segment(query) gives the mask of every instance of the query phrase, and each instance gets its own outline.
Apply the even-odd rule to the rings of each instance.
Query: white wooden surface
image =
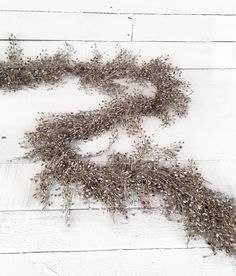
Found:
[[[236,82],[236,37],[235,33],[236,13],[236,1],[206,0],[193,1],[187,0],[148,0],[102,0],[98,1],[86,0],[49,0],[33,1],[1,0],[0,5],[0,59],[4,58],[8,35],[13,32],[20,40],[27,56],[34,56],[44,47],[50,52],[59,47],[64,47],[66,39],[78,51],[77,56],[81,59],[87,59],[91,53],[91,47],[96,43],[98,48],[109,56],[113,55],[118,47],[125,47],[147,59],[168,53],[171,61],[183,69],[183,77],[191,83],[194,92],[188,117],[177,121],[175,125],[165,129],[161,129],[159,120],[152,118],[145,118],[144,125],[147,132],[154,135],[155,140],[161,145],[166,145],[177,140],[185,140],[185,147],[179,158],[183,160],[190,158],[196,159],[205,178],[209,180],[209,186],[236,198],[236,130],[235,126],[236,118],[235,98]],[[37,201],[33,199],[34,187],[29,180],[41,166],[14,159],[25,152],[17,145],[22,139],[24,132],[33,129],[38,112],[64,112],[95,109],[105,97],[97,94],[89,95],[78,88],[77,81],[73,79],[58,88],[48,91],[46,87],[42,86],[35,90],[26,89],[15,93],[5,93],[0,90],[0,137],[6,136],[6,139],[0,139],[0,269],[3,276],[26,276],[57,275],[66,276],[91,275],[236,275],[235,260],[220,253],[213,257],[203,240],[192,241],[187,245],[182,224],[167,221],[156,209],[152,214],[144,215],[141,210],[134,206],[130,206],[131,214],[128,220],[121,217],[112,217],[95,202],[77,201],[72,212],[72,223],[70,227],[65,226],[61,209],[61,202],[56,202],[48,211],[41,211],[41,207]],[[104,135],[88,147],[106,145],[108,135]],[[115,146],[124,151],[128,148],[122,137]]]

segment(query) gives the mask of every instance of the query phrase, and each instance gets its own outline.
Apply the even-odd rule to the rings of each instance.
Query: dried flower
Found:
[[[66,219],[69,224],[70,210],[75,195],[79,195],[85,198],[94,199],[104,204],[109,211],[127,214],[130,201],[135,198],[143,207],[147,211],[152,203],[152,196],[161,195],[163,211],[166,216],[173,218],[172,214],[181,215],[188,237],[193,238],[202,237],[214,249],[224,250],[230,255],[236,255],[236,206],[234,200],[205,186],[204,181],[195,164],[191,163],[184,165],[178,164],[177,155],[182,146],[180,142],[165,148],[153,146],[150,137],[146,136],[140,124],[142,116],[155,116],[161,119],[164,125],[172,124],[176,117],[183,117],[186,113],[190,99],[186,94],[188,86],[181,78],[179,70],[171,65],[168,60],[162,57],[140,64],[135,56],[123,50],[111,61],[103,62],[100,54],[96,53],[94,57],[88,62],[81,62],[72,59],[68,53],[62,51],[50,56],[46,54],[39,56],[32,60],[23,56],[22,51],[13,39],[10,43],[7,62],[0,62],[0,87],[6,90],[15,90],[25,87],[34,87],[42,83],[56,83],[66,76],[74,76],[78,77],[83,87],[99,89],[102,93],[107,93],[112,96],[111,102],[105,102],[99,110],[58,115],[51,114],[40,118],[35,130],[25,134],[25,142],[32,147],[24,158],[43,161],[44,169],[34,177],[37,188],[35,195],[46,206],[51,204],[52,196],[62,196],[66,212]],[[110,153],[106,164],[98,164],[91,160],[91,154],[85,155],[77,152],[71,145],[76,141],[87,140],[99,135],[108,130],[115,130],[109,146],[113,143],[117,136],[117,130],[120,126],[125,127],[129,133],[136,134],[137,138],[134,151],[130,154]],[[154,94],[149,97],[138,91],[129,91],[126,86],[118,82],[122,79],[139,84],[141,88],[146,85],[150,85],[155,88]]]

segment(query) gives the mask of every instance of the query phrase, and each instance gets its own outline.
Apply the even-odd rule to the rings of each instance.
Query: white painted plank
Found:
[[[183,77],[191,83],[194,92],[191,96],[192,100],[187,118],[181,119],[177,119],[176,124],[164,129],[160,127],[160,120],[153,118],[146,118],[144,121],[144,126],[148,134],[153,135],[156,142],[163,146],[178,140],[185,141],[186,144],[180,156],[183,159],[192,158],[198,160],[206,160],[235,159],[236,146],[235,141],[236,131],[234,127],[236,118],[236,110],[234,105],[236,80],[234,70],[228,71],[207,70],[203,71],[191,70],[193,71],[185,71]],[[18,142],[22,141],[24,133],[33,129],[36,123],[35,118],[40,116],[36,112],[66,112],[75,111],[79,109],[88,110],[98,108],[98,104],[106,97],[97,94],[89,95],[82,91],[78,91],[77,79],[69,82],[52,91],[47,91],[42,85],[39,89],[19,91],[15,93],[11,93],[1,94],[0,109],[1,124],[0,125],[0,137],[6,136],[6,139],[0,139],[0,162],[6,162],[22,155],[25,151],[19,147]],[[105,145],[108,139],[105,139],[100,146]]]
[[[86,60],[92,57],[92,51],[95,46],[100,52],[105,54],[105,58],[113,57],[119,49],[124,48],[131,51],[135,54],[141,54],[141,59],[148,60],[163,55],[169,55],[171,62],[175,65],[183,69],[190,68],[224,68],[222,69],[231,68],[236,68],[236,59],[231,57],[236,56],[236,48],[234,43],[184,43],[162,42],[163,43],[155,42],[123,42],[118,43],[112,42],[70,42],[70,45],[78,52],[75,56],[82,60]],[[20,45],[24,50],[26,56],[34,57],[41,52],[42,49],[46,49],[50,54],[59,48],[65,49],[65,42],[51,41],[20,41]],[[3,61],[5,58],[5,52],[8,45],[8,41],[0,41],[0,57]]]
[[[0,210],[42,210],[43,206],[40,203],[40,201],[34,198],[35,188],[34,183],[30,180],[35,174],[41,170],[41,166],[36,164],[26,163],[21,164],[0,164]],[[99,208],[99,204],[83,201],[78,197],[76,200],[74,207],[80,209],[88,209],[91,207]],[[60,198],[56,199],[55,197],[53,204],[50,209],[58,208],[63,209],[63,203]]]
[[[58,253],[52,254],[48,253],[44,254],[29,254],[7,255],[1,255],[0,260],[1,271],[4,271],[4,276],[51,276],[55,275],[62,276],[76,276],[80,275],[87,276],[138,276],[186,276],[190,275],[195,276],[207,276],[211,275],[218,276],[231,276],[235,275],[235,265],[233,260],[221,253],[215,256],[203,257],[211,254],[209,249],[173,250],[145,250],[129,251],[101,252]]]
[[[91,0],[72,0],[68,1],[62,0],[43,0],[39,1],[23,0],[20,1],[16,0],[1,0],[0,7],[1,10],[25,10],[48,11],[56,11],[79,12],[110,12],[119,13],[123,12],[128,13],[197,13],[213,14],[217,13],[222,14],[226,13],[228,14],[232,14],[236,13],[236,6],[234,0],[228,0],[224,1],[220,0],[200,0],[196,1],[182,0],[177,1],[173,0],[150,0],[146,2],[142,0],[101,0],[97,1]]]
[[[41,170],[41,166],[37,164],[26,163],[18,164],[0,164],[0,211],[9,210],[9,211],[24,210],[41,210],[43,207],[38,200],[33,197],[35,190],[35,184],[30,180],[35,174]],[[204,178],[210,182],[206,184],[209,188],[222,192],[232,197],[236,198],[236,161],[197,161],[197,164]],[[73,209],[100,209],[102,206],[94,201],[84,201],[79,198],[76,198]],[[63,202],[59,199],[54,198],[52,206],[47,209],[63,209]],[[153,207],[158,206],[158,199],[153,203]],[[134,203],[131,207],[134,208],[138,206]]]
[[[7,12],[2,12],[0,19],[0,39],[7,39],[11,33],[22,39],[71,40],[109,40],[126,41],[130,40],[131,22],[126,15],[81,14],[64,14],[58,13],[54,14],[42,13],[30,13],[24,12],[20,13],[14,12],[9,13]]]
[[[58,211],[41,212],[37,211],[18,212],[17,209],[34,210],[41,208],[37,201],[33,200],[34,185],[29,180],[39,168],[35,164],[0,164],[0,254],[1,274],[10,276],[64,275],[160,275],[235,275],[235,263],[223,254],[206,258],[202,257],[211,254],[210,249],[186,249],[186,242],[181,224],[166,221],[160,214],[144,215],[136,210],[132,210],[133,215],[128,221],[118,217],[115,224],[109,215],[98,210],[89,211],[85,209],[91,206],[97,208],[96,204],[91,205],[78,201],[75,207],[81,210],[72,211],[72,225],[69,229],[64,225],[63,214]],[[54,1],[4,1],[0,2],[0,10],[31,10],[57,11],[57,13],[27,12],[1,12],[0,23],[0,39],[6,39],[11,32],[22,39],[75,40],[102,40],[131,41],[131,21],[127,15],[86,15],[82,12],[145,13],[209,13],[232,14],[236,13],[235,1],[169,1],[150,0],[148,4],[141,0],[132,1],[90,1]],[[193,83],[194,95],[189,117],[169,129],[156,131],[160,121],[150,119],[144,121],[148,133],[156,133],[155,139],[161,143],[168,143],[178,139],[186,140],[186,147],[180,158],[185,158],[206,159],[198,163],[204,176],[213,183],[210,187],[223,191],[235,197],[235,161],[222,161],[222,159],[235,159],[236,149],[234,143],[236,134],[234,127],[236,116],[234,105],[235,71],[205,72],[188,71],[183,74]],[[104,97],[99,96],[89,97],[77,89],[76,79],[63,87],[51,92],[42,87],[35,91],[20,91],[15,94],[0,95],[0,136],[7,136],[7,139],[0,139],[0,161],[5,161],[23,153],[17,144],[25,131],[32,129],[37,111],[65,112],[70,111],[94,109]],[[170,23],[162,25],[163,32],[150,27],[151,17],[135,17],[134,21],[135,40],[146,40],[188,40],[198,41],[227,40],[235,40],[233,28],[235,24],[235,17],[218,16],[204,17],[193,16],[190,21],[178,16],[168,18],[176,28],[169,33]],[[235,68],[235,46],[230,43],[151,43],[125,43],[131,49],[138,51],[137,47],[144,48],[144,58],[168,52],[176,65],[187,68]],[[77,46],[85,59],[88,55],[88,43],[83,43]],[[39,47],[34,45],[46,45],[43,40],[42,44],[26,43],[30,54],[38,51]],[[114,43],[103,43],[104,50],[112,53]],[[190,246],[205,246],[204,241],[190,242]],[[144,33],[140,35],[138,28],[144,23]],[[185,29],[185,23],[191,29],[191,33]],[[73,12],[69,14],[63,14],[59,11]],[[209,162],[207,158],[218,160]],[[47,44],[54,47],[55,42]],[[33,254],[26,252],[45,252]],[[57,203],[53,208],[60,208]],[[99,250],[103,252],[87,252]]]
[[[2,12],[0,20],[0,39],[4,39],[8,38],[9,34],[13,33],[20,38],[25,39],[38,39],[61,40],[88,40],[129,41],[131,38],[131,20],[128,15],[94,14],[33,13],[25,12],[18,13],[16,12]],[[134,33],[133,35],[134,41],[151,41],[155,40],[160,41],[235,41],[236,37],[233,26],[236,24],[236,16],[191,16],[187,15],[175,16],[138,15],[133,16],[134,22]],[[52,22],[57,22],[57,24],[52,24]],[[7,29],[4,27],[7,25]]]
[[[154,16],[146,15],[138,15],[133,17],[134,21],[133,40],[136,41],[236,41],[236,33],[234,29],[236,22],[236,16],[204,16],[200,15],[196,16],[185,15],[175,16],[169,16],[163,15],[159,16],[153,15]]]
[[[98,210],[76,210],[72,212],[71,227],[66,226],[62,211],[34,211],[0,212],[0,219],[1,223],[0,234],[0,253],[8,253],[58,251],[112,250],[123,249],[127,249],[174,248],[201,247],[208,247],[202,239],[191,241],[187,246],[187,241],[182,224],[175,222],[170,222],[161,215],[160,211],[156,211],[152,214],[144,214],[140,211],[136,210],[127,221],[125,218],[116,216],[113,218],[107,212]]]

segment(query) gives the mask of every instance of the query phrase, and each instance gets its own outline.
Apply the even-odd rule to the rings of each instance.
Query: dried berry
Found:
[[[182,142],[163,148],[152,145],[151,138],[147,137],[140,124],[142,116],[155,116],[161,119],[164,125],[172,124],[176,118],[186,115],[187,110],[190,99],[186,94],[188,86],[181,78],[179,70],[173,66],[163,57],[140,63],[135,56],[122,49],[112,61],[103,62],[100,54],[96,53],[94,57],[88,62],[81,62],[77,60],[72,60],[69,54],[62,51],[50,56],[45,54],[33,59],[23,57],[22,52],[13,39],[9,45],[7,62],[0,62],[0,87],[6,90],[15,90],[25,87],[35,87],[42,83],[54,84],[68,76],[75,76],[79,78],[80,84],[84,87],[97,89],[103,93],[107,93],[112,96],[111,102],[105,102],[99,110],[58,115],[48,115],[40,118],[35,130],[25,134],[25,141],[31,148],[24,158],[43,161],[44,169],[34,177],[37,188],[35,195],[46,206],[51,204],[53,196],[62,196],[68,220],[72,202],[78,194],[84,198],[94,199],[103,204],[110,212],[120,212],[127,216],[129,203],[134,199],[141,204],[144,210],[149,210],[152,203],[153,196],[161,195],[164,214],[170,218],[174,215],[181,215],[188,237],[193,238],[202,237],[212,249],[224,250],[230,255],[236,255],[236,206],[234,200],[205,186],[205,182],[194,163],[183,165],[178,163],[177,155],[182,146]],[[112,129],[113,133],[109,146],[117,139],[118,127],[125,127],[128,133],[135,134],[137,138],[134,151],[128,154],[110,153],[106,164],[98,164],[91,159],[92,154],[83,155],[72,147],[74,142],[88,140],[105,132]],[[152,96],[146,96],[140,91],[128,90],[127,86],[130,81],[139,84],[140,90],[150,84],[155,90]],[[120,83],[123,78],[127,81],[126,85]],[[105,152],[101,150],[98,154]]]

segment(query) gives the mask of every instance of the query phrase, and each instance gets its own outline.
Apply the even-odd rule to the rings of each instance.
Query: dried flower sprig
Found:
[[[127,87],[123,84],[118,83],[117,80],[125,79],[128,81],[135,82],[143,86],[148,85],[150,82],[160,94],[164,94],[159,97],[162,101],[167,101],[176,108],[176,112],[185,113],[187,109],[180,106],[177,111],[177,104],[188,104],[189,98],[181,93],[189,89],[188,84],[181,79],[181,73],[177,67],[172,66],[166,57],[162,57],[146,62],[139,63],[138,57],[124,49],[122,49],[117,53],[116,57],[106,62],[104,62],[101,54],[97,51],[94,52],[94,56],[87,62],[83,62],[72,58],[73,49],[69,46],[64,50],[59,50],[50,56],[45,50],[34,58],[24,57],[23,50],[19,45],[14,36],[11,36],[9,45],[6,52],[7,60],[0,62],[0,88],[9,91],[15,91],[26,87],[34,88],[41,84],[55,84],[70,76],[78,77],[80,84],[85,88],[91,88],[96,89],[103,93],[106,93],[112,96],[118,96],[124,93]],[[186,103],[182,103],[185,98]],[[177,100],[173,101],[174,97]]]
[[[50,205],[54,194],[62,196],[68,219],[74,196],[78,194],[84,198],[92,198],[104,204],[109,211],[127,214],[130,201],[134,198],[147,210],[151,206],[153,196],[161,195],[165,215],[172,218],[172,214],[180,214],[189,238],[203,237],[213,249],[225,250],[229,255],[236,255],[236,206],[234,200],[205,186],[204,181],[195,164],[179,165],[177,158],[178,151],[182,148],[182,144],[176,144],[168,148],[161,148],[152,145],[150,139],[144,135],[136,142],[134,152],[129,154],[113,153],[109,154],[107,163],[100,165],[90,159],[91,155],[83,155],[72,147],[73,142],[90,139],[101,134],[105,131],[116,129],[121,126],[125,127],[130,133],[143,133],[140,124],[142,116],[156,116],[166,125],[174,122],[176,116],[180,117],[186,115],[188,104],[190,100],[186,93],[188,86],[181,78],[179,70],[171,65],[165,58],[154,59],[140,64],[136,57],[123,50],[111,61],[103,62],[101,55],[97,53],[89,62],[83,62],[72,59],[69,52],[59,51],[53,55],[43,54],[33,59],[24,57],[13,37],[7,52],[8,60],[0,63],[0,88],[7,90],[16,90],[26,87],[35,87],[42,83],[54,84],[69,76],[77,76],[83,87],[97,89],[114,97],[110,102],[105,102],[101,108],[94,111],[73,113],[61,115],[50,115],[40,118],[38,125],[35,130],[26,134],[25,139],[31,150],[24,156],[29,159],[39,160],[43,161],[44,169],[34,177],[37,187],[35,196],[46,206]],[[123,79],[137,83],[142,87],[151,84],[155,89],[154,95],[150,98],[140,93],[129,94],[125,86],[116,81]]]
[[[0,61],[0,88],[6,91],[15,91],[26,87],[33,88],[37,87],[40,84],[53,84],[57,83],[63,79],[67,74],[66,68],[70,67],[71,61],[70,54],[70,50],[66,51],[58,50],[57,52],[50,56],[46,51],[42,51],[35,59],[30,58],[26,58],[23,53],[23,49],[19,46],[13,35],[8,39],[10,40],[9,45],[6,52],[7,61]]]
[[[109,211],[127,214],[130,202],[135,198],[146,210],[150,208],[153,196],[160,195],[163,202],[163,210],[165,215],[171,218],[174,213],[182,216],[182,220],[189,238],[203,237],[213,250],[217,249],[224,250],[230,255],[236,255],[236,206],[234,200],[222,194],[207,188],[204,184],[204,180],[194,164],[180,165],[177,160],[177,154],[183,144],[178,144],[171,148],[160,149],[154,152],[153,160],[147,160],[153,154],[153,150],[148,137],[138,142],[135,151],[129,154],[113,153],[108,156],[108,162],[102,165],[90,160],[85,156],[74,151],[70,145],[73,140],[86,139],[95,133],[100,133],[102,128],[106,130],[115,126],[117,122],[109,124],[111,112],[107,113],[108,109],[104,109],[101,113],[107,114],[107,123],[98,124],[100,113],[97,113],[98,119],[94,119],[90,113],[80,113],[42,118],[35,131],[26,135],[27,140],[33,148],[26,157],[32,159],[42,159],[45,167],[34,179],[37,186],[36,196],[45,206],[50,205],[54,191],[59,189],[64,201],[67,217],[69,219],[70,210],[74,194],[78,194],[86,199],[94,199],[104,204]],[[89,123],[89,118],[93,118]]]

